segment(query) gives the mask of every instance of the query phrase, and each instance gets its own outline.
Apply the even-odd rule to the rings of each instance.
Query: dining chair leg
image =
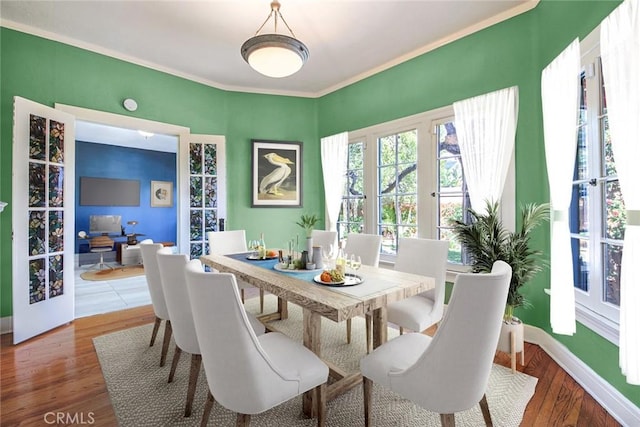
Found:
[[[245,302],[245,296],[244,289],[240,289],[240,292],[242,304],[246,303]]]
[[[161,323],[161,319],[160,318],[156,316],[155,318],[154,325],[151,338],[150,345],[149,344],[150,347],[154,345],[157,334]]]
[[[487,400],[486,399],[486,393],[479,402],[480,406],[486,426],[488,427],[492,427],[492,422],[490,413]]]
[[[400,326],[399,329],[399,335],[403,335],[404,331],[404,328]]]
[[[346,331],[347,337],[346,335],[347,343],[350,344],[351,342],[351,337],[352,323],[352,319],[347,319],[346,322]]]
[[[187,398],[185,406],[185,417],[190,417],[194,398],[195,395],[197,382],[202,360],[201,355],[197,354],[191,354],[191,360],[190,373],[187,394]]]
[[[263,313],[264,311],[264,290],[262,289],[259,290],[260,306],[260,313]]]
[[[168,381],[170,384],[173,380],[182,351],[180,347],[176,345],[174,354],[170,371]]]
[[[326,383],[323,383],[315,388],[317,409],[317,413],[318,427],[324,427],[326,418]]]
[[[441,422],[441,426],[444,427],[455,427],[455,418],[454,414],[440,414]]]
[[[242,414],[238,413],[237,416],[236,427],[248,427],[250,424],[250,415],[248,414]]]
[[[172,331],[170,320],[166,320],[165,327],[163,342],[163,345],[161,353],[160,367],[164,367],[165,363],[171,337]]]
[[[203,415],[201,422],[201,427],[206,427],[210,416],[211,411],[215,402],[215,400],[212,394],[209,389],[208,393],[207,400],[205,404]]]
[[[369,378],[363,377],[363,393],[364,411],[365,427],[369,427],[370,423],[370,415],[372,391],[372,382]]]

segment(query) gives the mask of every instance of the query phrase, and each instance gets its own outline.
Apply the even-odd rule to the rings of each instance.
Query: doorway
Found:
[[[157,134],[146,129],[131,129],[81,120],[76,120],[76,177],[80,187],[89,179],[96,178],[112,180],[117,184],[124,178],[136,184],[139,192],[135,206],[106,205],[94,205],[103,202],[93,193],[91,203],[83,203],[81,187],[79,201],[75,211],[75,234],[92,237],[89,222],[90,217],[108,215],[118,219],[118,228],[123,230],[110,236],[114,242],[113,250],[103,255],[108,267],[100,271],[96,271],[97,254],[89,253],[88,238],[77,238],[74,267],[75,305],[75,318],[82,317],[147,305],[151,302],[143,269],[138,265],[139,253],[124,236],[132,234],[139,240],[149,239],[176,242],[178,210],[172,200],[171,208],[149,209],[149,195],[150,181],[178,183],[178,156],[179,139],[177,135]],[[137,259],[129,259],[122,256],[137,251]],[[177,224],[173,231],[167,230],[166,224]]]

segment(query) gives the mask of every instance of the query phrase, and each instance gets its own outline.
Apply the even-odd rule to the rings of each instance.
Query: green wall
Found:
[[[280,246],[282,237],[301,233],[293,224],[302,212],[314,212],[324,217],[319,137],[360,128],[451,104],[455,101],[514,85],[519,86],[520,106],[516,142],[517,200],[522,203],[549,201],[544,158],[540,93],[540,72],[574,37],[584,37],[617,5],[619,1],[543,1],[533,10],[416,58],[318,99],[313,99],[227,92],[103,56],[2,28],[0,33],[1,53],[0,122],[2,126],[0,154],[0,200],[11,201],[11,180],[12,96],[17,95],[51,106],[57,102],[186,126],[196,133],[221,134],[226,136],[228,168],[228,223],[230,229],[246,228],[249,237],[264,231],[268,245]],[[303,208],[275,209],[250,207],[251,139],[295,140],[303,142]],[[640,389],[625,383],[618,369],[618,348],[579,324],[574,337],[553,336],[639,407]],[[11,209],[10,205],[0,216],[0,316],[11,316]],[[544,271],[527,288],[527,296],[535,307],[516,313],[525,321],[550,333],[548,296],[542,290],[548,286],[549,274]],[[535,245],[548,253],[549,240],[547,226],[536,235]],[[126,112],[121,105],[123,98],[135,98],[140,105],[135,114]]]
[[[543,1],[531,11],[450,44],[320,98],[318,106],[319,130],[320,136],[358,129],[451,104],[456,101],[491,91],[515,85],[519,86],[519,116],[516,139],[516,196],[518,203],[547,202],[549,198],[543,139],[540,82],[541,70],[550,62],[576,37],[584,38],[620,3],[616,1]],[[526,287],[526,295],[534,308],[517,311],[517,315],[526,322],[548,332],[634,403],[640,407],[640,388],[626,383],[618,366],[618,347],[579,324],[575,335],[571,337],[552,334],[549,322],[549,297],[542,291],[550,286],[548,269]],[[535,246],[549,254],[549,225],[538,230],[534,240]]]

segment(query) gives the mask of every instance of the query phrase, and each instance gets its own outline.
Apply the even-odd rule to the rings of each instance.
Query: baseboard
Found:
[[[12,332],[12,316],[8,316],[0,318],[0,334],[4,334]]]
[[[526,341],[538,345],[577,382],[610,414],[623,426],[640,426],[640,408],[629,400],[571,352],[562,344],[545,331],[533,326],[525,325],[524,337]]]

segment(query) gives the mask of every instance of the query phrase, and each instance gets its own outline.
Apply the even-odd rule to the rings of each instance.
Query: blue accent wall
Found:
[[[76,161],[75,225],[76,236],[79,231],[89,232],[89,215],[121,215],[122,223],[127,233],[132,232],[132,226],[127,226],[127,221],[135,220],[139,222],[134,231],[143,235],[137,239],[151,238],[156,242],[170,241],[177,242],[177,211],[175,199],[176,195],[176,154],[157,151],[136,149],[109,145],[76,141]],[[109,178],[140,180],[140,206],[80,206],[80,180],[82,176]],[[173,198],[173,207],[151,207],[150,185],[152,181],[171,181],[174,187]],[[80,242],[76,242],[76,253],[87,248],[80,248]]]

